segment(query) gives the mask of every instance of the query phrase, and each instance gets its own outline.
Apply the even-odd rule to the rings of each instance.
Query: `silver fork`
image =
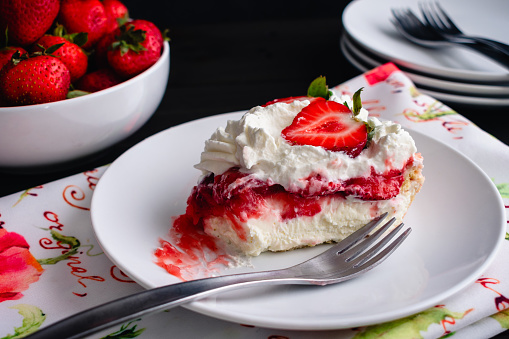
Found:
[[[455,37],[478,42],[481,46],[485,44],[498,50],[501,52],[509,55],[509,45],[490,39],[471,35],[467,35],[455,24],[451,18],[443,9],[438,2],[430,3],[424,2],[426,3],[419,3],[420,10],[426,22],[439,33],[445,36]]]
[[[278,270],[248,273],[201,279],[174,284],[153,289],[112,301],[82,312],[41,329],[26,338],[34,339],[51,338],[78,338],[95,333],[101,330],[139,317],[148,313],[164,310],[208,296],[212,294],[234,289],[258,285],[292,284],[315,285],[325,285],[338,283],[358,276],[377,266],[389,256],[404,240],[412,229],[407,227],[397,238],[393,239],[403,226],[403,223],[384,234],[396,222],[393,218],[370,234],[386,217],[386,212],[370,222],[348,237],[317,256],[292,267]]]
[[[470,39],[454,36],[447,36],[440,33],[436,30],[427,22],[423,21],[409,9],[402,10],[392,9],[393,18],[391,21],[399,32],[407,39],[412,42],[425,47],[434,48],[454,45],[461,46],[472,49],[483,54],[507,68],[509,68],[509,55],[490,44],[484,43]]]

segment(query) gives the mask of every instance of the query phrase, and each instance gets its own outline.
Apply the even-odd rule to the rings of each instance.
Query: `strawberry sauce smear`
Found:
[[[307,186],[290,193],[277,183],[271,185],[248,174],[240,172],[239,168],[232,168],[221,175],[215,176],[211,174],[207,176],[194,188],[188,199],[186,213],[175,218],[169,234],[170,241],[160,240],[160,247],[155,251],[156,263],[181,280],[187,280],[214,275],[235,262],[235,258],[229,254],[217,239],[206,234],[207,222],[212,218],[217,217],[229,220],[239,239],[246,241],[248,236],[243,225],[249,219],[259,219],[269,206],[279,205],[278,210],[271,211],[282,221],[304,216],[313,216],[321,211],[320,200],[327,196],[342,198],[352,195],[363,200],[388,200],[398,195],[404,180],[404,169],[412,164],[413,158],[400,170],[393,169],[381,174],[372,169],[370,177],[360,177],[342,181],[329,182],[318,173],[307,178]]]
[[[169,233],[170,241],[160,239],[160,246],[155,252],[156,260],[156,264],[164,268],[167,272],[184,281],[213,276],[222,269],[229,266],[233,258],[229,255],[217,244],[215,239],[205,234],[200,224],[193,224],[192,219],[186,213],[177,217],[174,221]]]

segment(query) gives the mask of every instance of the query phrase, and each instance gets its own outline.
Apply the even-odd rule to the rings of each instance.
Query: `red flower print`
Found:
[[[41,266],[29,251],[29,246],[23,236],[13,232],[9,232],[0,226],[0,302],[19,299],[23,296],[21,292],[27,290],[30,284],[38,281],[43,269]]]
[[[394,72],[400,70],[392,63],[387,63],[377,67],[370,71],[365,73],[364,76],[369,85],[371,86],[384,81]]]

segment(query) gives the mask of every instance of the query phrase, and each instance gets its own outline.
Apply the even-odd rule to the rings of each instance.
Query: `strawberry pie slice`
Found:
[[[285,251],[297,248],[342,240],[376,216],[385,212],[401,221],[424,181],[422,174],[423,161],[410,134],[402,129],[399,124],[368,117],[368,113],[360,104],[360,90],[352,97],[337,97],[327,90],[324,97],[296,97],[277,100],[250,110],[238,121],[228,121],[226,128],[219,127],[206,143],[200,163],[194,166],[204,172],[188,199],[187,219],[204,232],[239,252],[251,256],[256,256],[265,251]]]

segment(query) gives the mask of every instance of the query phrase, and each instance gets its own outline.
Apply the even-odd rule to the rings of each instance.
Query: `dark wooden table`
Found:
[[[177,124],[211,115],[247,109],[275,98],[304,94],[310,81],[320,75],[326,75],[329,85],[334,86],[360,74],[342,55],[339,44],[342,29],[341,14],[348,1],[338,1],[319,7],[312,1],[283,2],[274,4],[270,1],[244,2],[208,3],[193,2],[177,3],[149,1],[143,3],[125,0],[133,17],[154,21],[160,28],[170,28],[171,62],[169,80],[165,96],[158,110],[145,126],[128,139],[108,149],[81,160],[49,168],[24,170],[0,170],[0,196],[17,192],[67,176],[110,163],[125,151],[148,136]],[[449,105],[509,145],[509,135],[506,131],[507,110],[477,107],[461,107],[451,104]]]

